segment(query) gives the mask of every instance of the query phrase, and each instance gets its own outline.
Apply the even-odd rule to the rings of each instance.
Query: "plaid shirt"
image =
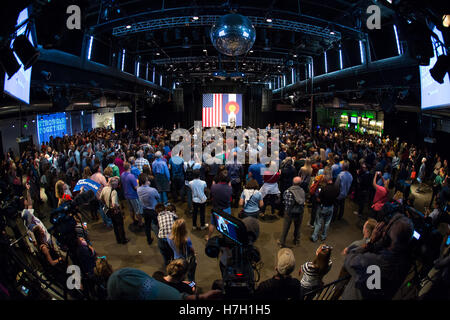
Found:
[[[146,159],[142,157],[143,158],[139,158],[135,160],[135,166],[140,170],[138,171],[143,172],[143,168],[145,164],[146,165],[150,166],[149,161]]]
[[[289,209],[294,205],[295,201],[295,199],[293,193],[288,190],[285,190],[283,194],[283,203],[285,207],[285,212],[289,212]]]
[[[163,211],[159,213],[157,218],[158,220],[159,229],[158,238],[163,239],[163,238],[167,238],[170,234],[172,230],[172,226],[175,220],[179,218],[177,216],[175,213],[168,211]]]

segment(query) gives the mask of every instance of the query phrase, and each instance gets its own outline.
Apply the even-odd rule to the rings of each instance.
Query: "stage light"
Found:
[[[336,33],[334,31],[330,31],[330,34],[333,35]]]
[[[197,16],[193,16],[193,20],[198,20],[200,18]]]
[[[21,61],[23,65],[25,70],[29,69],[36,61],[39,57],[40,53],[33,45],[26,36],[22,34],[15,39],[13,43],[13,48],[16,54]]]
[[[341,71],[343,68],[343,62],[342,53],[342,49],[340,49],[339,52],[340,67]]]
[[[445,14],[447,15],[443,15],[443,21],[442,23],[444,27],[449,27],[450,25],[450,14]]]
[[[156,52],[156,55],[159,56],[161,54],[158,52]]]
[[[361,63],[362,64],[364,64],[364,55],[363,44],[361,40],[359,40],[360,53]]]
[[[272,23],[272,19],[270,18],[268,18],[267,17],[266,22],[271,23]]]
[[[48,79],[49,81],[52,75],[51,72],[50,72],[43,70],[42,69],[41,73],[40,73],[43,78],[48,81]]]
[[[88,60],[91,60],[92,44],[93,44],[93,36],[90,36],[89,44],[88,55]]]
[[[396,42],[398,53],[398,55],[401,55],[401,50],[399,40],[397,28],[395,24],[393,25],[395,36]]]
[[[20,68],[20,66],[15,57],[13,52],[10,48],[6,47],[3,47],[0,51],[0,64],[8,76],[8,81]]]
[[[434,66],[430,69],[430,73],[434,80],[441,84],[444,82],[444,78],[447,72],[449,72],[450,68],[450,57],[446,55],[443,55],[439,56]]]
[[[131,25],[127,25],[126,28],[127,29],[131,29]]]

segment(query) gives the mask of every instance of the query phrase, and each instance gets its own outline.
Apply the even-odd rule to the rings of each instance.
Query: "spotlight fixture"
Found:
[[[156,55],[159,56],[161,54],[158,52],[156,52]]]
[[[450,71],[450,57],[447,55],[442,55],[440,56],[439,56],[434,66],[430,69],[430,73],[434,80],[441,84],[444,82],[444,78],[446,73]]]
[[[273,20],[271,18],[267,18],[266,21],[268,23],[272,23]]]
[[[127,25],[126,28],[127,29],[131,29],[131,25]]]
[[[447,15],[443,15],[443,23],[442,21],[443,26],[448,28],[450,25],[450,14],[445,14]]]
[[[48,79],[49,81],[52,75],[51,72],[50,72],[43,70],[42,69],[41,73],[40,73],[43,78],[48,81]]]
[[[200,18],[197,16],[193,16],[192,20],[193,19],[194,20],[198,20]]]
[[[15,39],[13,43],[13,48],[15,52],[23,64],[25,70],[29,69],[39,57],[40,53],[33,45],[23,33]]]
[[[8,47],[3,47],[0,51],[0,64],[8,76],[8,81],[20,68],[20,66],[16,59],[12,50]]]

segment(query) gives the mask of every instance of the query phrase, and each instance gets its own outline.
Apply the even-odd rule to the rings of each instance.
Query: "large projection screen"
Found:
[[[429,66],[420,66],[421,101],[421,109],[441,108],[450,106],[450,81],[448,73],[445,75],[443,85],[433,79],[429,71],[435,64],[438,56],[444,53],[444,48],[438,45],[438,41],[433,37],[431,37],[435,52],[434,57],[431,58]],[[438,37],[443,44],[444,40],[441,32],[434,26],[433,31]]]
[[[32,66],[25,71],[23,65],[18,57],[14,51],[15,57],[20,64],[20,68],[9,80],[7,74],[5,74],[4,88],[4,92],[17,99],[24,103],[29,104],[30,100],[30,89]],[[17,27],[29,18],[28,9],[26,8],[20,12],[17,21]],[[25,33],[27,25],[25,24],[18,30],[17,35],[18,36]],[[29,32],[28,38],[30,42],[34,45],[32,37],[32,32]],[[13,40],[10,45],[12,46]]]

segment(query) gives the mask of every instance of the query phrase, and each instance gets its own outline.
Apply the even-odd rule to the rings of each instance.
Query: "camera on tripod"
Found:
[[[253,245],[259,234],[259,228],[257,219],[249,217],[241,220],[230,215],[220,210],[212,209],[212,215],[216,228],[222,235],[222,237],[217,236],[210,239],[207,244],[205,250],[206,255],[212,258],[217,258],[222,248],[228,248],[232,253],[230,258],[222,271],[222,280],[225,298],[240,299],[248,299],[254,292],[256,280],[255,279],[256,263],[260,262],[260,256],[259,252]]]

